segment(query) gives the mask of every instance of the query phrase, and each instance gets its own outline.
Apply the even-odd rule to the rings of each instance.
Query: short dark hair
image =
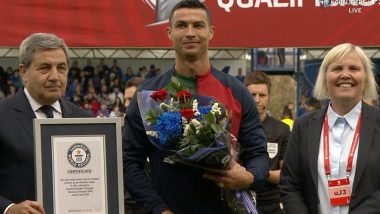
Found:
[[[255,71],[247,74],[246,78],[244,79],[244,83],[247,87],[248,86],[252,84],[263,84],[267,85],[269,94],[270,94],[271,88],[271,81],[269,77],[266,73],[259,71]]]
[[[134,77],[125,82],[125,89],[131,87],[137,87],[144,81],[143,78],[139,77]]]
[[[212,20],[210,11],[206,5],[202,1],[196,0],[182,0],[176,4],[172,9],[169,16],[169,22],[170,26],[172,23],[172,19],[175,11],[182,8],[199,9],[201,9],[205,11],[206,13],[208,22],[211,27],[212,23]]]

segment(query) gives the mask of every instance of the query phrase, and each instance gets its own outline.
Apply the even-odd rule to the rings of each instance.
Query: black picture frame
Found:
[[[104,152],[101,157],[105,158],[104,163],[105,185],[105,211],[109,214],[120,214],[124,213],[124,197],[123,178],[121,132],[121,122],[122,118],[58,118],[56,119],[34,119],[35,162],[37,199],[43,206],[46,213],[59,214],[54,212],[56,204],[60,201],[54,201],[54,191],[61,191],[54,188],[54,170],[60,169],[54,169],[53,164],[54,153],[52,144],[54,136],[66,137],[75,136],[104,136],[104,149],[100,150]],[[61,152],[68,152],[66,151],[58,151]]]

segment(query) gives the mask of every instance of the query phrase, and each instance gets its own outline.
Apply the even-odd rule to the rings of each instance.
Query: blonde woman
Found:
[[[380,142],[380,110],[361,101],[366,98],[377,99],[377,87],[374,76],[372,63],[361,48],[352,44],[344,43],[331,49],[322,62],[313,95],[320,100],[330,99],[329,105],[319,111],[306,115],[295,122],[289,141],[281,174],[280,188],[282,199],[287,213],[312,213],[333,214],[380,213]]]

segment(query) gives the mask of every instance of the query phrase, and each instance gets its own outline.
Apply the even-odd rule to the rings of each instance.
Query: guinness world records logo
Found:
[[[67,158],[70,164],[75,167],[78,168],[82,168],[88,164],[91,158],[91,154],[90,151],[86,145],[79,143],[78,143],[71,145],[67,152]]]

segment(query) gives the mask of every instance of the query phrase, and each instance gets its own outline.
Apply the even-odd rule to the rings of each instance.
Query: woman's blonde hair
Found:
[[[366,75],[365,84],[363,95],[363,99],[377,99],[378,97],[377,89],[378,89],[377,83],[376,83],[373,70],[374,66],[370,59],[367,57],[362,48],[349,43],[345,43],[336,46],[331,49],[327,54],[321,64],[316,82],[313,93],[314,93],[314,97],[320,100],[329,99],[329,98],[326,82],[326,74],[328,66],[332,63],[340,60],[347,55],[353,52],[357,54],[361,60],[363,64]]]

